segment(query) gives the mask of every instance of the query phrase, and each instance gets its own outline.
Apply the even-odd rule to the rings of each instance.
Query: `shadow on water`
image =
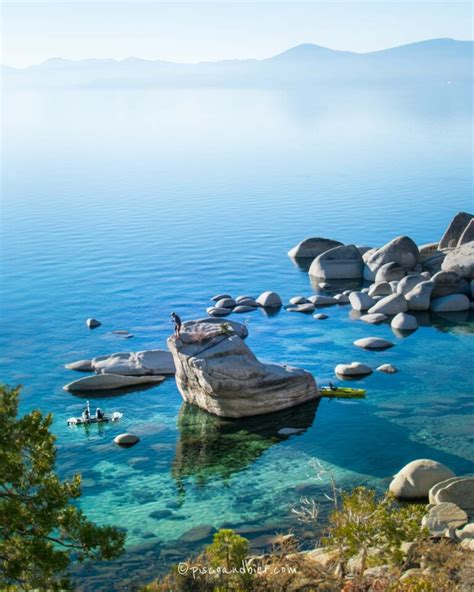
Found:
[[[319,401],[312,401],[303,405],[267,415],[240,419],[226,419],[217,417],[189,404],[183,404],[178,417],[179,438],[177,442],[172,474],[179,487],[183,488],[183,480],[189,477],[195,477],[198,485],[205,485],[209,479],[217,477],[227,479],[232,475],[243,470],[273,445],[287,439],[288,435],[280,434],[279,431],[289,427],[304,431],[311,427],[314,421]]]

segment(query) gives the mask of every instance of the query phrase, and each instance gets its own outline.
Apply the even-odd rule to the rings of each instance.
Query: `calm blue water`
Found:
[[[307,274],[288,259],[285,252],[304,237],[318,235],[375,247],[404,232],[420,243],[437,240],[455,211],[472,209],[472,150],[470,90],[447,86],[434,89],[337,90],[319,89],[313,93],[239,91],[55,92],[6,94],[3,107],[2,301],[1,368],[3,381],[23,384],[23,408],[53,412],[58,444],[58,469],[62,475],[84,474],[81,505],[93,521],[122,525],[128,532],[128,553],[116,564],[75,570],[82,589],[112,590],[146,580],[209,540],[211,527],[232,526],[250,538],[255,549],[265,548],[271,534],[294,527],[310,545],[314,534],[298,526],[290,509],[303,495],[322,499],[327,480],[318,481],[313,464],[317,458],[332,472],[341,488],[363,483],[382,489],[402,464],[422,456],[442,461],[459,473],[471,471],[474,454],[472,415],[472,319],[421,318],[424,326],[405,340],[393,336],[389,326],[370,327],[350,317],[348,307],[330,308],[327,322],[283,311],[269,318],[261,311],[234,317],[249,324],[249,344],[261,359],[289,363],[311,370],[321,383],[332,379],[336,363],[357,360],[375,366],[388,361],[401,369],[398,375],[375,374],[360,382],[369,390],[366,401],[322,401],[284,414],[229,423],[184,406],[172,378],[159,386],[101,399],[91,397],[91,405],[124,412],[121,424],[87,431],[67,428],[64,421],[81,410],[85,401],[62,390],[62,385],[81,376],[64,369],[64,363],[111,352],[165,347],[171,309],[188,318],[200,318],[215,292],[256,295],[270,288],[285,297],[314,292]],[[361,352],[351,344],[357,338],[372,335],[395,339],[396,347],[384,353]],[[142,438],[136,447],[123,450],[112,444],[114,435],[131,430]],[[303,435],[280,437],[281,427],[304,427]],[[98,330],[88,331],[84,320],[92,315],[104,323]],[[124,341],[111,331],[128,329],[135,337]]]

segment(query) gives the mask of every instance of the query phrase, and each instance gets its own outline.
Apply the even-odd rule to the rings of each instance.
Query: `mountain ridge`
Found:
[[[123,59],[105,58],[89,58],[81,60],[70,60],[62,58],[51,58],[41,63],[24,68],[2,67],[2,77],[7,87],[12,86],[119,86],[216,86],[255,86],[309,84],[331,80],[343,81],[428,79],[453,82],[472,78],[472,68],[474,41],[441,38],[425,40],[372,52],[362,53],[333,49],[309,43],[300,44],[277,54],[263,59],[238,59],[192,63],[179,63],[160,60],[149,60],[132,56]]]

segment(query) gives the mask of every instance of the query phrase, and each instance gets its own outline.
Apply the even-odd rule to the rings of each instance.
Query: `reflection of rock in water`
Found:
[[[244,469],[272,445],[289,437],[277,433],[284,428],[298,428],[303,432],[313,424],[319,401],[317,400],[293,408],[270,414],[240,419],[225,419],[217,417],[189,404],[183,404],[178,417],[179,439],[177,443],[172,475],[181,486],[184,478],[195,476],[198,482],[203,484],[211,477],[227,478]]]

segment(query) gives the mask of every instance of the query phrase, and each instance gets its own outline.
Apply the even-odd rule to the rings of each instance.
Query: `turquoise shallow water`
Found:
[[[155,387],[104,398],[91,398],[91,405],[124,412],[120,424],[87,430],[67,428],[65,419],[80,412],[85,401],[62,390],[64,384],[80,376],[64,369],[64,363],[105,353],[165,347],[171,309],[190,319],[202,316],[210,296],[217,292],[256,295],[269,288],[286,298],[315,291],[306,273],[287,258],[286,251],[305,236],[317,235],[376,246],[404,232],[420,243],[438,239],[455,211],[472,209],[472,146],[469,89],[448,87],[425,89],[319,89],[313,93],[243,91],[54,92],[5,94],[3,108],[2,298],[1,367],[3,380],[24,385],[23,408],[54,412],[60,474],[84,473],[82,506],[89,517],[101,523],[117,523],[128,530],[128,552],[117,564],[75,570],[81,589],[113,590],[143,580],[210,540],[210,527],[233,526],[250,538],[255,549],[265,548],[273,532],[295,528],[309,545],[315,535],[297,524],[290,508],[303,496],[316,496],[324,506],[326,481],[317,480],[314,458],[331,470],[342,488],[361,482],[382,489],[395,471],[413,458],[435,458],[460,473],[472,471],[474,455],[472,412],[473,317],[420,317],[421,328],[408,338],[394,337],[388,325],[368,326],[351,317],[347,306],[329,308],[326,322],[285,311],[269,318],[261,311],[234,317],[250,326],[248,343],[261,359],[305,367],[322,383],[332,379],[336,363],[357,360],[374,366],[388,361],[401,369],[395,376],[376,373],[360,382],[369,391],[366,401],[324,401],[285,413],[238,422],[223,421],[183,405],[173,379]],[[351,344],[355,339],[371,335],[392,338],[397,347],[382,353],[360,351]],[[142,437],[137,447],[123,450],[111,443],[115,434],[130,430]],[[93,315],[104,324],[90,332],[83,321]],[[303,427],[301,435],[279,436],[282,427]],[[111,331],[129,329],[134,339],[122,340]]]

